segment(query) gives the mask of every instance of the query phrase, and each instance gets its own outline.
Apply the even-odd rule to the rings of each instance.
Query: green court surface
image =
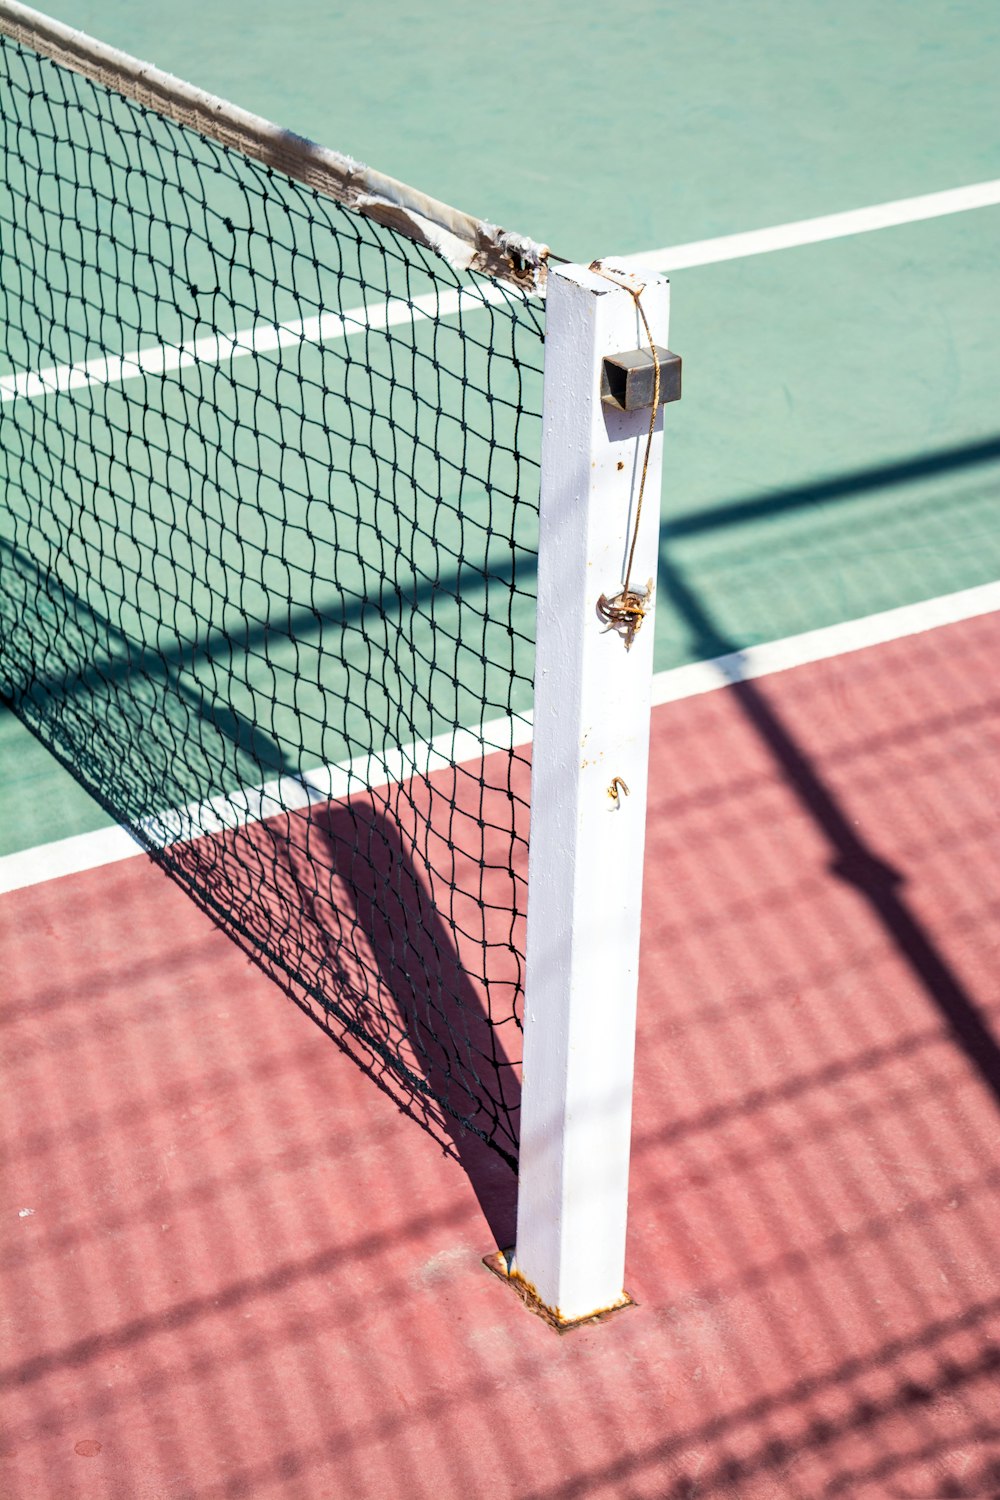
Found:
[[[486,8],[294,4],[147,7],[65,0],[58,18],[448,201],[542,240],[567,258],[638,252],[942,190],[1000,176],[1000,125],[995,108],[1000,16],[994,4],[850,6],[704,5],[547,8]],[[684,402],[668,409],[657,662],[659,670],[1000,578],[1000,428],[1000,209],[990,208],[812,246],[674,272],[671,345],[685,357]],[[6,711],[0,721],[4,809],[0,854],[103,826],[108,817]]]

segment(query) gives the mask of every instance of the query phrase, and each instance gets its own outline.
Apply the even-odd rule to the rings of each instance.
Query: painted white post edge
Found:
[[[572,1322],[624,1302],[624,1270],[654,624],[651,593],[645,618],[630,647],[598,617],[598,598],[621,591],[636,513],[650,411],[624,413],[603,406],[600,395],[603,356],[649,345],[631,293],[589,269],[571,265],[549,273],[546,322],[523,1074],[516,1249],[510,1270],[560,1322]],[[630,588],[655,587],[658,561],[663,407],[657,414]],[[644,287],[641,302],[657,345],[667,345],[669,286],[665,279],[630,269],[630,284]],[[629,793],[609,791],[617,776]]]

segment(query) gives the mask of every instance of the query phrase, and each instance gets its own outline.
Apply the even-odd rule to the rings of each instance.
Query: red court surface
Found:
[[[511,1226],[514,1180],[508,1169],[449,1158],[144,857],[20,892],[0,901],[3,947],[2,1411],[3,1500],[183,1500],[187,1497],[408,1497],[412,1500],[565,1500],[585,1496],[668,1500],[1000,1496],[1000,919],[998,621],[986,618],[657,709],[655,714],[627,1283],[639,1306],[559,1338],[479,1263]]]

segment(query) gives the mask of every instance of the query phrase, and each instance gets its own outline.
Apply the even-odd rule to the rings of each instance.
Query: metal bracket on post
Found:
[[[664,405],[681,399],[681,385],[682,365],[681,357],[664,348],[655,345],[653,350],[639,348],[604,357],[601,392],[602,404],[613,409],[628,411],[649,410],[654,403],[656,368],[658,363],[660,374],[659,404]]]
[[[644,410],[638,397],[653,366],[647,343],[666,341],[669,287],[656,273],[625,273],[604,262],[601,269],[565,265],[549,273],[546,324],[524,1039],[517,1231],[514,1258],[493,1266],[515,1283],[523,1298],[561,1329],[625,1305],[624,1264],[652,665],[653,629],[637,626],[653,609],[658,556],[663,411],[651,418],[653,381]],[[662,349],[661,397],[679,391],[679,360]],[[624,590],[630,563],[633,576],[650,584],[613,595],[601,613],[595,597],[601,586]],[[614,618],[634,599],[628,620]],[[646,502],[638,505],[643,471]]]

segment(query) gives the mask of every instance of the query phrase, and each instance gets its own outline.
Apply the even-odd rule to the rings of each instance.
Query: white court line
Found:
[[[319,345],[364,332],[415,322],[419,318],[433,320],[476,307],[503,302],[509,297],[504,287],[484,282],[473,287],[425,294],[408,301],[399,299],[337,313],[330,312],[277,325],[262,325],[224,335],[210,335],[176,345],[160,345],[121,356],[102,355],[78,363],[61,365],[0,377],[0,403],[35,398],[81,388],[116,384],[143,374],[161,375],[204,362],[216,364],[303,343]]]
[[[363,790],[378,790],[419,775],[477,760],[492,751],[523,747],[531,742],[531,717],[527,715],[491,721],[474,730],[460,730],[390,752],[321,767],[298,778],[285,777],[148,819],[143,827],[156,847],[257,822],[264,818]],[[852,620],[656,674],[653,680],[653,705],[673,703],[735,684],[861,650],[1000,610],[1000,583],[992,583]],[[119,826],[82,834],[0,858],[0,895],[62,876],[92,870],[145,852],[126,830]]]
[[[419,776],[478,761],[492,752],[522,747],[531,741],[531,715],[527,714],[484,722],[476,730],[459,729],[378,754],[373,754],[315,768],[299,777],[286,776],[143,819],[142,830],[153,846],[159,848],[259,822],[265,819],[366,790],[374,792]],[[0,857],[0,895],[65,875],[84,872],[147,852],[145,847],[126,828],[116,825]]]
[[[617,258],[614,262],[628,268],[648,267],[661,272],[697,267],[831,240],[1000,204],[1000,178],[959,188],[879,204],[751,231],[746,231]]]
[[[693,697],[715,689],[843,655],[994,612],[1000,611],[1000,582],[987,584],[822,628],[657,674],[653,680],[653,704],[661,705]]]
[[[236,331],[232,334],[206,336],[177,345],[161,345],[119,356],[101,355],[88,360],[0,377],[0,403],[42,397],[55,392],[119,383],[142,374],[161,375],[203,362],[219,363],[304,342],[322,344],[365,331],[401,325],[420,317],[445,317],[460,310],[508,300],[506,289],[484,282],[469,289],[427,294],[408,301],[394,299],[379,305]],[[621,267],[654,268],[663,272],[696,267],[814,243],[1000,204],[1000,181],[992,181],[795,222],[614,258]]]

